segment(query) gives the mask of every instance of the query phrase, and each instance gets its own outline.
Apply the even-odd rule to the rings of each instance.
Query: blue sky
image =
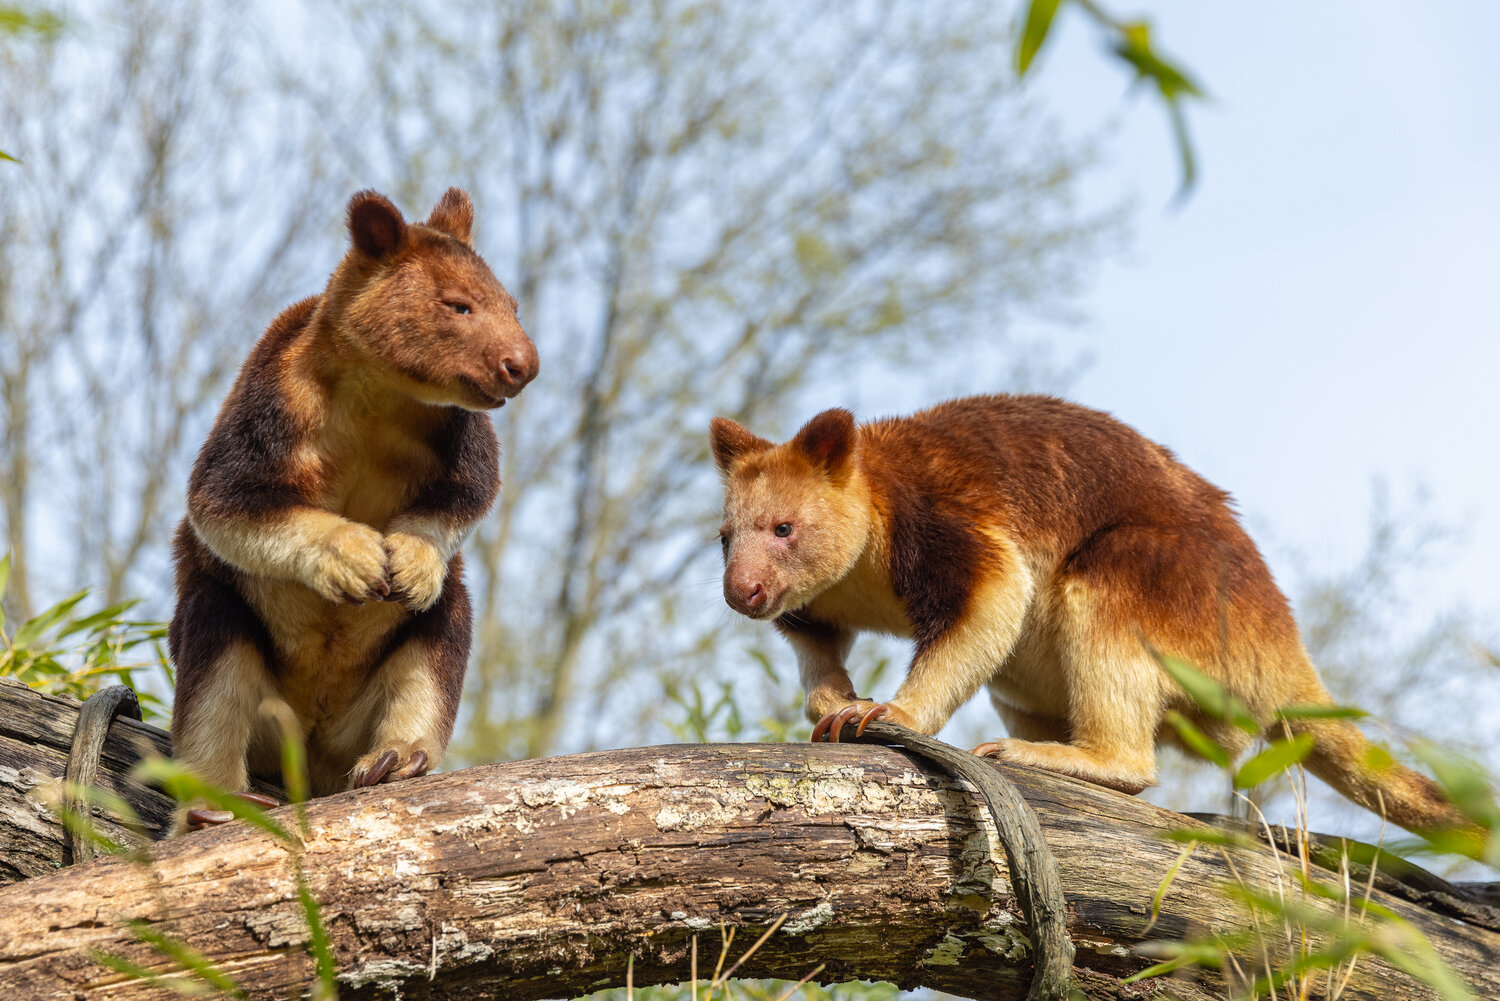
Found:
[[[1073,130],[1111,126],[1110,161],[1091,184],[1100,197],[1129,192],[1141,200],[1131,250],[1107,265],[1083,303],[1088,320],[1073,332],[1030,323],[1027,331],[1091,353],[1094,361],[1068,388],[1068,396],[1112,412],[1175,450],[1186,462],[1235,495],[1253,531],[1270,545],[1301,552],[1315,569],[1350,565],[1365,545],[1374,478],[1385,478],[1397,503],[1424,488],[1432,516],[1462,531],[1462,540],[1423,588],[1434,609],[1461,602],[1493,614],[1500,606],[1493,561],[1500,553],[1500,418],[1500,60],[1500,4],[1482,0],[1463,3],[1200,3],[1156,0],[1140,6],[1105,5],[1118,14],[1149,13],[1160,45],[1193,70],[1214,98],[1189,116],[1201,169],[1199,186],[1184,206],[1170,206],[1179,175],[1163,112],[1145,93],[1126,96],[1128,78],[1089,21],[1075,13],[1058,23],[1037,75],[1038,90]]]

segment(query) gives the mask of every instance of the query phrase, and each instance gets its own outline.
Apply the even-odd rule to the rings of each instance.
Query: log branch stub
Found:
[[[110,727],[117,716],[141,722],[142,716],[138,698],[134,690],[125,685],[112,685],[98,691],[85,700],[79,710],[64,776],[71,787],[64,800],[66,808],[77,814],[86,808],[77,790],[95,785]],[[94,843],[78,831],[68,830],[69,864],[91,861],[97,854]]]

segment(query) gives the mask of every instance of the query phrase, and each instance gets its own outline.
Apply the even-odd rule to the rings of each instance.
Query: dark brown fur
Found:
[[[499,489],[498,444],[486,411],[519,392],[537,372],[536,351],[516,320],[515,303],[470,246],[473,212],[467,194],[450,188],[424,224],[405,222],[391,203],[373,192],[360,192],[349,203],[351,247],[322,294],[295,303],[274,320],[248,357],[195,464],[189,486],[188,513],[174,539],[178,604],[168,634],[178,676],[172,731],[177,755],[214,783],[242,790],[249,772],[274,772],[279,742],[271,704],[282,703],[302,727],[315,794],[331,793],[353,781],[380,780],[378,760],[389,751],[397,758],[385,778],[409,777],[436,765],[451,735],[467,660],[471,614],[457,546],[493,503]]]
[[[1012,736],[982,746],[986,754],[1053,769],[1134,793],[1155,782],[1154,744],[1176,737],[1163,718],[1170,709],[1184,714],[1233,751],[1243,750],[1248,736],[1199,710],[1156,664],[1153,650],[1189,661],[1230,689],[1267,726],[1282,705],[1332,703],[1306,656],[1287,601],[1221,491],[1176,461],[1170,452],[1102,413],[1044,396],[992,396],[952,401],[908,417],[855,426],[846,410],[822,413],[786,445],[775,445],[720,417],[710,431],[715,458],[728,480],[724,523],[726,600],[739,612],[775,622],[797,650],[810,718],[836,730],[850,713],[880,709],[886,718],[932,734],[981,687],[986,685]],[[1318,738],[1309,767],[1355,801],[1409,828],[1430,828],[1460,821],[1431,782],[1404,768],[1371,769],[1361,733],[1343,721],[1302,721],[1291,726]],[[916,647],[907,678],[889,703],[857,698],[843,664],[855,633],[867,629],[911,637]]]

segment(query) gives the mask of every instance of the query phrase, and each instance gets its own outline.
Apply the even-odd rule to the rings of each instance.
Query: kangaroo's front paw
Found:
[[[441,593],[448,567],[437,548],[425,538],[402,532],[391,532],[385,539],[392,594],[413,611],[425,611],[436,602]]]
[[[334,529],[321,540],[309,585],[327,600],[355,603],[382,599],[390,594],[386,565],[387,555],[384,536],[364,524],[349,522]]]
[[[357,762],[351,774],[351,783],[354,788],[372,786],[379,783],[417,777],[427,773],[436,763],[441,752],[431,751],[418,745],[400,742],[393,742],[387,746],[381,747],[361,757]]]

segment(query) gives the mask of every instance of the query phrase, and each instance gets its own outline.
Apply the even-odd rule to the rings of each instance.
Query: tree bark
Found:
[[[63,828],[39,801],[36,791],[64,777],[80,706],[75,699],[41,694],[11,679],[0,679],[0,884],[50,873],[72,862]],[[109,728],[100,759],[96,785],[127,800],[150,830],[159,831],[169,825],[174,805],[169,796],[128,780],[129,771],[147,754],[171,755],[170,737],[158,728],[131,719],[117,718]],[[100,816],[95,822],[101,833],[126,844],[140,844],[143,840],[111,818]]]
[[[49,873],[76,861],[71,857],[64,828],[39,800],[38,792],[54,781],[64,778],[81,706],[76,699],[39,693],[12,679],[0,678],[0,885]],[[168,795],[130,780],[130,772],[144,757],[171,755],[171,737],[162,729],[125,717],[115,717],[107,728],[93,784],[128,801],[150,836],[159,836],[170,827],[176,804]],[[94,825],[100,833],[123,845],[142,846],[149,841],[102,811],[94,811]],[[281,798],[280,789],[256,781],[255,789]]]
[[[824,963],[817,980],[882,979],[985,999],[1022,998],[1031,973],[1025,932],[987,814],[970,787],[906,751],[866,745],[666,745],[485,766],[337,795],[312,802],[304,860],[312,892],[322,904],[345,998],[563,998],[622,984],[632,954],[636,985],[686,981],[695,937],[701,978],[707,980],[721,948],[721,927],[736,930],[730,962],[783,913],[787,920],[735,975],[798,979]],[[165,990],[112,972],[90,958],[91,949],[114,953],[162,973],[175,968],[121,924],[135,917],[203,952],[256,997],[285,998],[305,987],[313,976],[289,853],[277,840],[239,822],[157,845],[151,865],[108,858],[0,889],[0,998],[167,997]],[[1135,799],[1054,775],[998,765],[1037,811],[1061,872],[1076,955],[1073,984],[1090,998],[1219,997],[1225,988],[1215,976],[1122,986],[1119,980],[1149,963],[1131,950],[1143,940],[1243,927],[1243,920],[1220,893],[1231,872],[1219,849],[1199,848],[1182,864],[1149,930],[1152,895],[1181,850],[1160,834],[1198,823]],[[1378,901],[1417,925],[1480,997],[1500,997],[1500,934],[1375,891]],[[1423,986],[1375,959],[1361,958],[1343,998],[1397,999],[1433,996]],[[1251,885],[1270,887],[1289,871],[1270,847],[1233,850],[1234,872]]]

